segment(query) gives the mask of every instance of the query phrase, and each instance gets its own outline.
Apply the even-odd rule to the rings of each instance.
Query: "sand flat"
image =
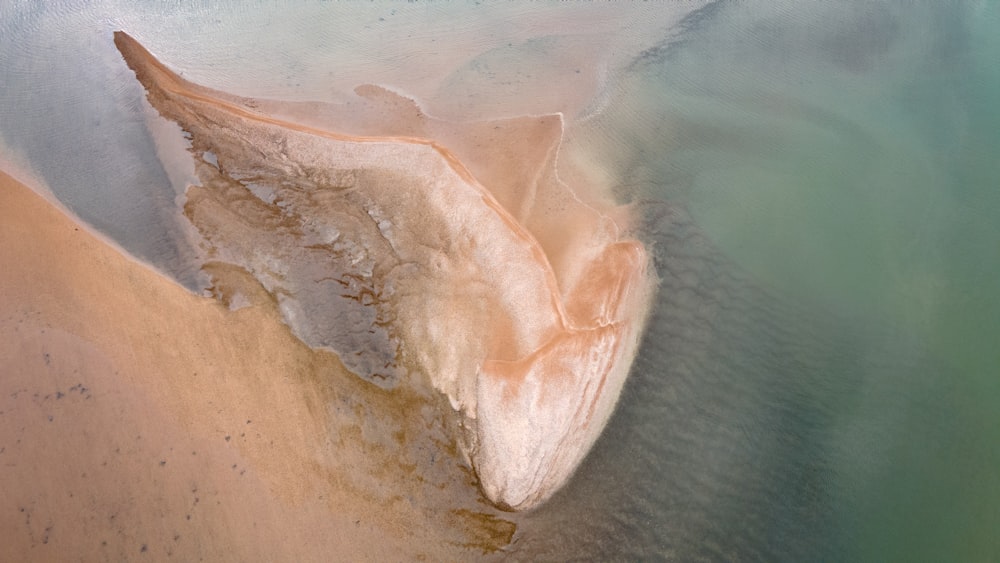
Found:
[[[412,558],[453,559],[485,554],[509,541],[514,528],[483,503],[433,419],[420,416],[423,397],[401,391],[389,395],[347,373],[332,354],[311,351],[292,336],[263,292],[254,293],[251,283],[240,288],[255,304],[232,312],[213,299],[196,296],[111,248],[25,187],[0,172],[0,260],[3,264],[0,310],[0,527],[5,531],[0,560],[134,559],[143,554],[187,560],[302,560]],[[439,452],[434,463],[414,457],[422,439],[438,440]],[[238,273],[229,273],[232,284],[241,284]]]
[[[459,446],[478,476],[480,487],[497,506],[523,511],[543,502],[568,480],[608,421],[634,357],[655,283],[643,244],[627,235],[628,215],[608,201],[586,201],[558,179],[556,157],[562,134],[562,119],[505,121],[507,127],[539,126],[535,136],[521,136],[522,148],[510,152],[511,134],[478,136],[476,123],[469,130],[424,116],[416,103],[374,86],[358,87],[362,112],[376,118],[372,124],[359,114],[347,120],[360,137],[263,114],[260,101],[219,92],[189,82],[169,69],[125,32],[118,31],[114,41],[159,114],[188,133],[200,185],[187,188],[184,214],[205,239],[208,256],[251,273],[279,304],[285,322],[310,347],[335,351],[351,371],[388,390],[406,380],[422,380],[447,397],[461,427]],[[506,137],[514,170],[523,159],[523,173],[511,173],[483,164],[493,139]],[[439,129],[467,155],[477,155],[478,177],[452,149],[420,135]],[[522,145],[533,137],[543,141],[537,148]],[[493,182],[500,199],[480,179]]]

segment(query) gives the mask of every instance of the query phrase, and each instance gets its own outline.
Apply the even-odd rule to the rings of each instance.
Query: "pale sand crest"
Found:
[[[189,132],[201,186],[189,188],[184,212],[209,243],[209,255],[252,273],[278,301],[285,319],[306,343],[336,351],[348,367],[387,389],[422,374],[461,413],[462,450],[476,470],[483,492],[500,506],[523,510],[545,500],[568,479],[607,423],[635,354],[653,287],[649,259],[642,244],[625,236],[627,213],[593,196],[593,191],[574,192],[559,181],[555,166],[562,126],[560,119],[493,124],[551,137],[536,148],[520,138],[524,158],[508,164],[531,175],[507,172],[485,158],[491,136],[471,134],[424,117],[413,103],[373,87],[358,89],[387,125],[374,136],[346,135],[261,114],[259,101],[234,97],[185,82],[125,34],[117,31],[115,43],[143,85],[154,108]],[[436,131],[463,149],[454,150],[420,135]],[[479,178],[459,159],[461,153],[479,165]],[[362,119],[347,122],[354,128],[372,128]]]
[[[231,312],[214,300],[196,296],[107,246],[24,186],[0,172],[0,500],[0,561],[135,560],[144,555],[190,561],[294,560],[299,561],[415,559],[464,560],[495,550],[510,541],[514,525],[477,500],[475,485],[450,441],[436,399],[402,387],[388,394],[346,372],[332,354],[310,350],[290,334],[270,297],[251,279],[234,274],[227,278],[253,305]]]

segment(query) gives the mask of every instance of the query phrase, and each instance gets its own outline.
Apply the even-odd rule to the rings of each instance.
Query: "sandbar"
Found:
[[[634,358],[655,284],[648,252],[628,231],[629,215],[590,186],[567,186],[558,176],[557,158],[563,123],[558,115],[501,124],[514,132],[537,126],[546,142],[514,151],[513,168],[527,172],[514,175],[488,162],[493,143],[479,135],[483,124],[447,124],[423,115],[416,103],[371,85],[356,90],[379,124],[346,121],[346,127],[373,130],[375,134],[346,133],[263,113],[260,101],[216,91],[185,81],[124,32],[115,32],[115,43],[160,115],[178,124],[191,139],[190,151],[202,185],[188,187],[183,213],[202,235],[207,256],[254,276],[277,302],[285,320],[307,345],[334,351],[353,372],[384,388],[423,381],[444,395],[458,416],[460,450],[475,470],[484,494],[500,507],[525,510],[545,501],[567,481],[607,423]]]
[[[235,312],[216,300],[195,295],[145,265],[123,255],[10,176],[0,173],[0,375],[0,529],[4,530],[0,560],[135,560],[144,555],[190,561],[466,559],[494,552],[510,541],[515,526],[479,499],[472,476],[465,471],[435,398],[402,387],[388,394],[348,373],[333,354],[308,348],[291,334],[270,298],[255,281],[237,273],[218,273],[251,302]]]

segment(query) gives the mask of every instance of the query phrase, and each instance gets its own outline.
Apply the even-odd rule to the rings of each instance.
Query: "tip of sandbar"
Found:
[[[114,32],[114,43],[128,66],[135,74],[140,83],[148,90],[155,90],[160,91],[182,86],[187,87],[191,85],[164,65],[137,40],[125,32],[120,30]]]
[[[141,49],[141,45],[133,38],[124,31],[118,30],[113,33],[114,42],[119,51],[123,51],[137,47]]]
[[[116,47],[125,60],[129,67],[136,71],[142,60],[148,60],[153,59],[152,55],[135,39],[123,31],[114,31],[114,42]]]

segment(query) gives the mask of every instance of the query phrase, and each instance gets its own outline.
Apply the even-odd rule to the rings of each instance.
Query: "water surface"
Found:
[[[642,205],[663,281],[658,305],[618,411],[575,479],[546,506],[522,516],[510,553],[520,558],[814,560],[990,560],[1000,556],[995,530],[1000,529],[1000,380],[997,376],[1000,307],[993,291],[1000,268],[1000,166],[997,162],[1000,86],[1000,10],[989,2],[806,2],[695,3],[668,17],[638,9],[613,17],[594,8],[482,8],[472,4],[266,5],[164,7],[158,4],[14,4],[0,10],[0,136],[10,152],[28,164],[74,212],[134,253],[195,288],[198,282],[176,202],[182,188],[171,182],[150,135],[142,93],[111,44],[111,31],[125,28],[191,80],[239,94],[293,100],[341,101],[360,83],[378,83],[408,92],[441,117],[459,119],[563,111],[571,118],[564,158],[588,165],[614,185],[621,199]],[[589,102],[571,103],[532,94],[578,76]],[[605,56],[584,49],[587,44],[609,47]]]

